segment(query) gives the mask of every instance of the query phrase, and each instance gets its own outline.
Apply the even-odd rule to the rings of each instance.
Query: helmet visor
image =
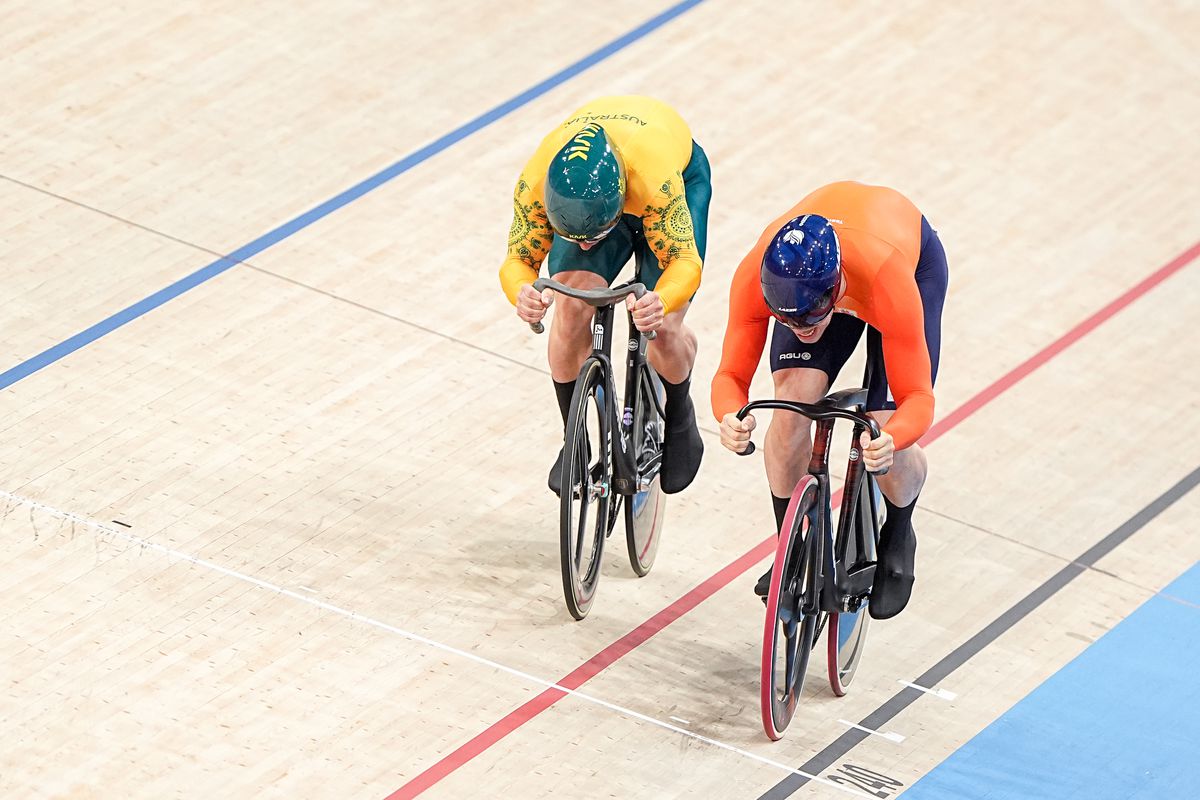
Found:
[[[836,285],[821,296],[813,306],[806,310],[786,313],[772,309],[771,314],[782,324],[790,328],[809,328],[820,323],[834,310],[835,301],[834,297]]]
[[[555,233],[561,237],[577,243],[593,245],[601,241],[611,233],[616,227],[620,220],[619,218],[597,233],[572,234],[555,229]]]

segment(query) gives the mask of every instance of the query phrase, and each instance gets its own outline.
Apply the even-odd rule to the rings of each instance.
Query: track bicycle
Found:
[[[562,583],[567,608],[576,621],[585,618],[593,603],[598,583],[605,539],[611,534],[623,505],[627,548],[632,568],[639,577],[645,576],[653,565],[661,536],[666,502],[659,481],[665,430],[662,385],[658,376],[646,360],[647,343],[655,334],[642,334],[629,319],[623,406],[618,406],[611,358],[613,306],[630,294],[639,299],[647,291],[642,283],[631,282],[607,289],[586,290],[570,287],[547,278],[539,278],[532,287],[539,292],[548,289],[585,302],[596,308],[592,324],[593,349],[576,377],[565,433],[560,482],[560,552]],[[545,330],[540,322],[530,325],[536,334]]]
[[[773,741],[781,738],[797,709],[811,652],[824,628],[828,628],[826,649],[829,683],[835,695],[844,696],[862,659],[870,619],[867,608],[875,571],[878,536],[883,521],[884,505],[874,477],[863,465],[860,437],[867,430],[873,440],[880,435],[877,422],[865,413],[866,389],[851,389],[834,392],[815,404],[776,400],[753,401],[736,414],[739,420],[755,409],[768,408],[801,414],[816,422],[812,453],[806,474],[796,483],[780,530],[771,575],[763,637],[760,701],[764,731]],[[854,422],[837,528],[833,526],[828,457],[834,424],[839,418]],[[752,442],[741,455],[747,455],[755,450]]]

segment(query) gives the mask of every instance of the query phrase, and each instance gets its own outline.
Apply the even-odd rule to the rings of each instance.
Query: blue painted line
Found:
[[[203,283],[287,238],[503,117],[635,42],[704,1],[700,0],[685,0],[674,5],[637,27],[532,87],[448,133],[368,178],[234,251],[58,344],[0,374],[0,389],[4,389]]]
[[[903,794],[904,800],[990,800],[1132,798],[1148,800],[1193,800],[1200,795],[1200,760],[1196,755],[1200,738],[1200,674],[1194,666],[1200,662],[1200,608],[1170,598],[1195,598],[1200,591],[1200,567],[1198,563],[1160,594],[1155,596]]]

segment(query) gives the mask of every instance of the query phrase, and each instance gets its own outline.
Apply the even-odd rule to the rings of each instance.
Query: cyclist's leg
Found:
[[[688,380],[695,360],[697,349],[697,337],[690,327],[685,324],[686,314],[691,305],[689,300],[665,317],[661,326],[656,333],[656,338],[648,344],[647,359],[664,381],[671,384],[680,384]]]
[[[546,261],[549,275],[556,281],[577,288],[592,289],[610,286],[632,254],[635,218],[626,215],[607,237],[586,250],[577,244],[555,235]],[[594,314],[593,308],[585,302],[560,295],[555,298],[555,308],[550,333],[548,357],[552,378],[556,381],[573,381],[591,350],[591,324]]]
[[[690,301],[667,314],[647,349],[647,359],[662,380],[665,397],[665,423],[661,485],[664,492],[669,494],[678,492],[689,486],[698,471],[703,454],[703,443],[698,430],[693,401],[690,397],[691,373],[697,350],[697,341],[694,333],[685,323]],[[648,249],[643,240],[638,248],[639,280],[652,289],[661,273],[653,256],[642,251]]]
[[[697,338],[685,321],[690,300],[669,313],[648,348],[647,358],[663,380],[666,397],[666,431],[662,477],[663,491],[669,493],[681,491],[691,483],[699,468],[703,453],[703,443],[698,430],[693,401],[690,397],[690,378],[697,351]],[[708,209],[711,197],[711,176],[707,158],[702,148],[694,142],[691,159],[682,175],[693,238],[702,262],[706,251]],[[650,290],[655,287],[663,272],[639,225],[636,247],[638,277]]]
[[[787,327],[772,322],[771,366],[776,398],[796,402],[815,403],[826,394],[833,380],[853,351],[864,327],[861,321],[847,315],[837,314],[819,340],[811,344],[802,343]],[[764,441],[764,457],[777,531],[781,528],[792,491],[807,469],[812,449],[811,422],[796,414],[778,413],[773,416]],[[765,595],[770,577],[769,570],[755,585],[756,594]]]
[[[806,471],[811,454],[811,421],[794,413],[777,413],[773,415],[764,440],[764,459],[769,487],[773,496],[785,506],[796,484]],[[827,393],[831,382],[830,375],[818,368],[784,366],[773,372],[775,398],[794,402],[815,403]],[[776,340],[784,335],[792,335],[782,326],[776,326],[772,344],[772,367],[776,364]],[[777,517],[781,517],[778,501],[776,507]]]
[[[909,601],[915,579],[916,536],[911,521],[917,498],[927,476],[927,461],[921,446],[915,444],[894,453],[892,465],[886,475],[876,477],[886,508],[885,521],[880,530],[877,551],[878,561],[869,606],[870,615],[877,619],[888,619],[900,613]],[[872,375],[871,384],[868,388],[868,410],[882,428],[894,412],[895,404],[888,391],[884,374],[881,341],[877,331],[871,329],[868,334],[868,358]]]
[[[887,475],[876,477],[885,502],[887,515],[880,533],[879,552],[880,565],[872,592],[871,612],[877,619],[889,618],[901,612],[909,600],[915,576],[916,537],[911,521],[916,502],[928,474],[928,460],[920,445],[915,444],[895,453],[892,466]],[[941,318],[948,280],[946,257],[940,241],[926,220],[922,217],[922,243],[916,278],[923,305],[925,338],[931,365],[931,382],[936,382],[940,353]],[[872,364],[872,379],[868,394],[868,408],[882,426],[894,414],[895,404],[888,391],[881,341],[877,332],[873,330],[868,334],[868,357]]]
[[[776,399],[812,403],[821,399],[856,346],[864,327],[862,320],[843,314],[835,314],[820,339],[810,344],[803,343],[785,326],[772,322],[770,363],[774,382]],[[765,460],[771,492],[778,497],[787,497],[806,470],[811,453],[811,422],[795,413],[774,414],[765,441]]]
[[[927,459],[921,446],[916,443],[909,447],[894,453],[892,466],[886,475],[876,476],[876,481],[887,503],[890,513],[893,507],[909,507],[914,504],[926,480],[928,471]],[[895,411],[892,410],[874,410],[869,413],[877,420],[881,427],[885,425]]]
[[[577,288],[591,289],[609,286],[631,255],[633,234],[627,217],[603,240],[587,250],[556,235],[546,261],[549,275],[558,282]],[[565,427],[576,376],[592,349],[591,321],[594,315],[594,309],[582,301],[559,295],[555,299],[555,308],[550,329],[547,355],[560,411]],[[562,455],[561,449],[548,477],[548,486],[557,494]]]
[[[809,421],[795,414],[779,413],[773,416],[764,439],[763,452],[775,524],[774,530],[777,536],[782,527],[793,489],[805,472],[811,452],[811,434]],[[774,372],[775,398],[799,402],[814,402],[826,394],[830,381],[829,375],[819,369],[792,367],[786,367]],[[771,568],[766,571],[757,581],[753,590],[757,596],[766,597],[769,591]]]

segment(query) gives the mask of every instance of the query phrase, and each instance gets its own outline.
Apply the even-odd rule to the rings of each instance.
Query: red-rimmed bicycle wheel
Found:
[[[802,690],[810,654],[818,628],[818,614],[801,614],[802,597],[813,577],[811,568],[804,556],[804,545],[815,518],[815,506],[818,496],[817,481],[807,474],[794,489],[781,530],[773,564],[764,625],[760,701],[764,731],[772,741],[781,738],[795,712]]]

